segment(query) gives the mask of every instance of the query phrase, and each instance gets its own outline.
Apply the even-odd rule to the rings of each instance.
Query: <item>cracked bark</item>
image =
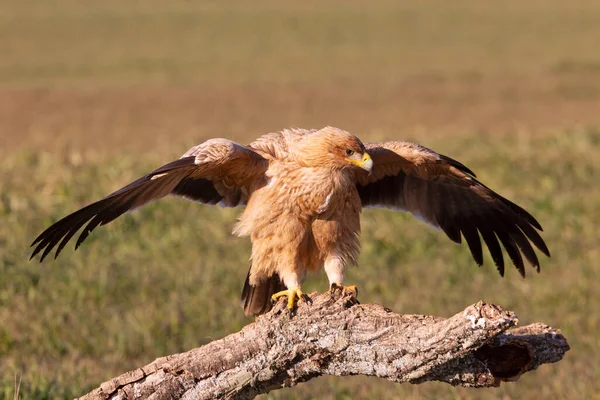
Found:
[[[236,333],[184,353],[162,357],[147,365],[105,382],[81,399],[209,399],[218,398],[247,399],[283,387],[289,387],[322,375],[364,375],[377,376],[395,382],[422,383],[428,381],[442,381],[454,385],[474,387],[494,387],[505,381],[515,381],[524,373],[544,364],[559,361],[570,348],[559,330],[538,323],[514,329],[518,321],[516,315],[495,305],[479,302],[449,318],[415,315],[401,315],[379,305],[359,304],[350,296],[331,298],[330,293],[320,294],[312,293],[312,305],[300,303],[297,314],[290,320],[282,300],[269,312]]]

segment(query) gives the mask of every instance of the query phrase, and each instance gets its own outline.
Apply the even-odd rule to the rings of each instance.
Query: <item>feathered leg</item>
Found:
[[[358,290],[356,285],[345,286],[342,284],[344,279],[344,272],[345,266],[343,261],[338,257],[328,257],[324,264],[324,268],[329,280],[330,286],[330,292],[332,297],[336,291],[340,291],[344,294],[349,292],[355,299],[358,294]]]

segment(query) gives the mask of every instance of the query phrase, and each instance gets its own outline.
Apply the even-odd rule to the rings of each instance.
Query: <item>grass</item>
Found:
[[[26,262],[29,250],[26,245],[44,227],[74,209],[114,189],[162,162],[152,155],[140,162],[130,156],[79,159],[66,152],[53,154],[23,152],[3,161],[2,206],[0,212],[6,228],[0,238],[2,249],[0,300],[1,319],[0,342],[5,384],[11,388],[15,370],[23,372],[22,398],[46,390],[49,397],[72,397],[110,377],[162,355],[187,350],[234,331],[248,323],[237,302],[248,264],[249,242],[228,235],[237,215],[235,211],[191,204],[179,199],[167,199],[135,212],[94,233],[79,252],[72,254],[69,247],[56,262]],[[480,299],[496,302],[516,311],[524,324],[540,320],[561,328],[574,348],[560,364],[544,367],[519,382],[488,393],[524,397],[550,381],[559,386],[544,389],[549,395],[560,389],[565,394],[580,397],[598,390],[594,372],[599,320],[593,310],[597,307],[598,257],[600,190],[588,184],[597,178],[600,132],[591,130],[534,138],[524,135],[498,143],[489,138],[431,143],[467,163],[491,186],[528,208],[542,223],[554,258],[544,261],[541,275],[529,270],[525,281],[513,269],[501,280],[487,257],[485,268],[477,270],[465,246],[454,246],[440,233],[406,215],[382,210],[369,210],[364,213],[363,248],[359,268],[349,271],[348,282],[361,282],[361,301],[382,303],[394,310],[447,316]],[[323,379],[273,396],[311,396],[333,384],[333,393],[359,390],[386,393],[443,396],[453,393],[465,397],[476,393],[432,384],[411,388],[356,378],[343,380]],[[323,275],[311,278],[306,288],[324,291],[326,282]],[[469,150],[476,142],[480,151],[476,154]]]
[[[542,274],[529,270],[525,281],[513,269],[501,280],[488,257],[483,268],[477,269],[465,246],[455,246],[441,233],[402,213],[370,209],[364,213],[360,268],[349,271],[348,282],[361,282],[361,301],[381,303],[397,311],[448,316],[481,299],[515,310],[522,324],[539,321],[561,328],[573,347],[564,360],[521,377],[521,381],[490,390],[468,390],[440,384],[396,385],[370,377],[321,378],[299,386],[271,393],[268,398],[563,398],[592,398],[600,392],[598,358],[600,231],[599,153],[600,149],[600,57],[593,49],[600,32],[600,9],[595,2],[503,2],[490,4],[471,1],[410,3],[385,1],[366,7],[357,2],[305,2],[296,6],[262,0],[250,6],[235,2],[103,2],[83,7],[77,1],[25,2],[10,0],[0,6],[0,238],[0,398],[68,398],[80,395],[107,379],[166,354],[188,350],[235,331],[249,322],[237,302],[247,269],[250,243],[229,234],[239,212],[166,199],[134,212],[94,232],[75,254],[69,245],[57,261],[27,262],[30,241],[43,229],[66,214],[109,193],[208,137],[225,136],[247,143],[259,134],[289,126],[318,127],[330,124],[349,129],[365,140],[401,139],[417,141],[466,163],[487,184],[532,212],[540,221],[553,258],[542,260]],[[324,274],[308,278],[307,290],[325,290]]]
[[[15,84],[74,84],[92,81],[110,83],[117,81],[129,83],[211,81],[229,82],[262,81],[323,81],[334,79],[368,78],[387,81],[411,74],[430,72],[458,73],[468,71],[531,73],[580,58],[598,61],[593,54],[599,29],[597,23],[600,7],[593,1],[564,4],[555,0],[550,7],[546,2],[535,1],[524,4],[509,0],[484,7],[472,1],[411,3],[385,0],[366,7],[360,2],[331,1],[324,4],[313,0],[295,6],[273,1],[254,2],[250,5],[235,1],[190,3],[183,1],[122,2],[111,0],[95,6],[82,6],[79,2],[62,0],[57,4],[9,0],[4,7],[5,39],[2,53],[10,55],[0,63],[0,82]]]

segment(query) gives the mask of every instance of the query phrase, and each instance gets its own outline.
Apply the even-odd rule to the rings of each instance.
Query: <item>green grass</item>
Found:
[[[70,85],[97,83],[167,83],[186,84],[190,82],[309,81],[345,80],[365,77],[386,82],[400,79],[406,75],[428,73],[461,74],[532,74],[560,69],[566,65],[598,65],[600,59],[595,49],[600,32],[600,7],[593,1],[572,3],[533,1],[529,2],[505,1],[487,5],[472,1],[446,1],[410,2],[380,1],[366,6],[360,2],[331,1],[325,3],[313,0],[294,5],[275,1],[241,2],[232,1],[220,2],[156,1],[136,2],[106,1],[93,5],[67,0],[52,3],[10,0],[1,5],[0,53],[4,55],[0,63],[0,83],[12,85]]]
[[[250,242],[229,235],[239,210],[203,206],[172,198],[147,206],[95,231],[75,254],[69,244],[57,261],[28,262],[30,242],[49,224],[183,153],[188,147],[212,136],[230,137],[246,144],[259,134],[291,126],[318,127],[333,125],[348,129],[365,140],[413,139],[465,163],[488,185],[533,213],[542,224],[552,259],[542,259],[542,274],[529,269],[525,281],[513,269],[500,279],[488,255],[483,268],[478,269],[464,246],[454,246],[443,234],[402,213],[383,210],[364,211],[360,267],[348,272],[349,283],[360,283],[360,301],[381,303],[397,311],[448,316],[481,299],[515,310],[522,324],[540,321],[562,329],[573,348],[560,363],[542,368],[498,389],[470,390],[432,383],[417,386],[399,385],[365,377],[323,378],[270,394],[268,398],[591,398],[600,393],[599,340],[600,186],[600,53],[596,50],[600,29],[600,7],[597,2],[529,1],[451,1],[401,2],[307,1],[294,5],[279,1],[235,2],[146,1],[142,2],[105,1],[86,4],[73,0],[42,2],[9,0],[0,4],[0,305],[0,398],[13,398],[20,378],[19,399],[78,397],[109,378],[170,353],[185,351],[236,331],[247,323],[238,300],[249,263]],[[327,278],[322,274],[308,278],[306,290],[325,290]]]
[[[151,155],[140,163],[126,155],[71,162],[68,152],[38,155],[24,151],[2,161],[3,180],[0,215],[3,220],[0,298],[0,351],[5,392],[10,391],[15,373],[23,373],[22,396],[74,396],[113,376],[166,354],[184,351],[235,331],[248,322],[237,302],[248,265],[249,242],[228,235],[238,211],[192,204],[173,197],[136,211],[96,231],[76,254],[69,245],[59,259],[43,263],[27,262],[29,242],[45,227],[67,213],[115,189],[164,161]],[[361,379],[322,379],[272,396],[313,396],[328,385],[343,398],[344,391],[401,395],[446,396],[529,396],[540,391],[553,396],[585,397],[599,389],[594,372],[600,322],[596,313],[600,230],[600,188],[589,184],[599,178],[600,131],[562,132],[538,139],[523,135],[498,143],[489,138],[429,143],[471,166],[487,184],[526,207],[541,221],[553,258],[543,260],[541,275],[530,269],[524,281],[514,269],[501,279],[488,256],[484,268],[477,269],[465,246],[455,246],[441,233],[405,214],[382,210],[365,210],[360,267],[349,272],[348,282],[361,282],[361,301],[381,303],[397,311],[448,316],[481,299],[515,310],[524,324],[540,320],[562,329],[573,349],[560,364],[546,366],[516,382],[488,392],[461,390],[431,383],[416,388]],[[307,289],[326,290],[326,279],[323,274],[309,278]]]

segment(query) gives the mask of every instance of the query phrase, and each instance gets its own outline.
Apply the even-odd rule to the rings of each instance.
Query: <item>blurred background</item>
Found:
[[[573,348],[562,361],[525,375],[517,382],[486,390],[454,388],[444,384],[396,385],[373,377],[320,378],[290,389],[278,390],[262,398],[410,398],[590,398],[599,396],[600,292],[600,3],[596,1],[383,1],[252,1],[43,1],[3,0],[0,6],[0,398],[12,398],[18,386],[21,398],[67,398],[83,394],[109,378],[168,354],[188,350],[237,330],[249,322],[238,303],[249,260],[250,241],[229,235],[240,209],[221,209],[169,198],[136,211],[94,232],[76,254],[69,244],[58,261],[28,262],[30,243],[47,225],[179,156],[191,146],[212,137],[226,137],[246,144],[261,134],[289,127],[319,128],[329,124],[348,130],[366,141],[409,139],[464,162],[490,187],[526,208],[540,221],[553,258],[543,259],[540,275],[530,268],[525,280],[513,268],[501,279],[487,253],[484,266],[478,269],[465,246],[455,246],[442,233],[403,213],[381,210],[364,211],[360,267],[349,270],[347,282],[360,284],[360,301],[381,303],[398,312],[450,316],[482,298],[516,311],[522,325],[537,321],[561,328]],[[328,287],[325,274],[311,277],[305,289],[324,291]]]

